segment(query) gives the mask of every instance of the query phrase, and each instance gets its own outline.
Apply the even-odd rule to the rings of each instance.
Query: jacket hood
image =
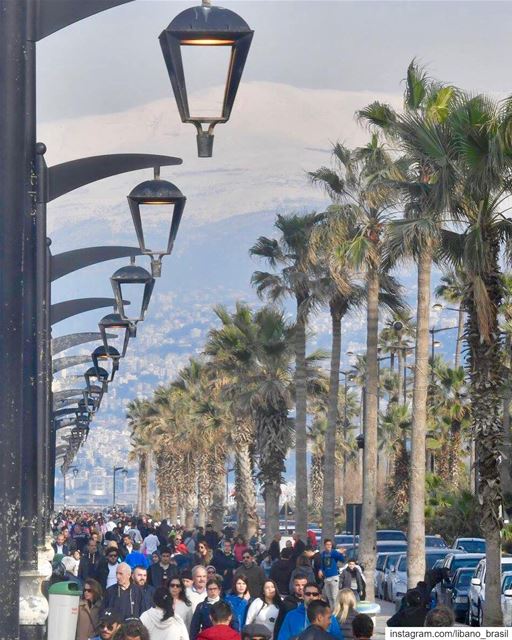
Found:
[[[175,618],[171,617],[162,622],[162,618],[164,614],[162,609],[153,607],[154,608],[149,609],[145,614],[150,620],[154,627],[160,630],[164,630],[169,628],[177,623]]]

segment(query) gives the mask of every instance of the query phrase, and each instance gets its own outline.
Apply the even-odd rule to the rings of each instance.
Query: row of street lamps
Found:
[[[159,167],[181,164],[180,158],[142,154],[121,154],[84,158],[50,167],[44,161],[45,145],[36,141],[36,43],[59,30],[88,17],[132,0],[0,0],[0,294],[0,347],[7,376],[0,390],[0,507],[4,525],[0,528],[1,568],[0,595],[0,627],[3,640],[38,640],[43,637],[48,605],[41,595],[37,548],[43,547],[53,501],[56,455],[62,462],[63,473],[69,469],[92,420],[138,326],[145,316],[156,278],[161,274],[161,258],[172,251],[186,199],[173,184],[160,178]],[[160,44],[181,119],[196,126],[199,157],[212,157],[214,127],[229,120],[253,35],[245,21],[232,11],[212,6],[205,0],[202,5],[180,13],[160,35]],[[112,175],[154,167],[154,177],[133,189],[127,198],[140,247],[92,247],[52,256],[46,228],[47,203],[82,186]],[[190,111],[182,58],[182,47],[226,47],[230,53],[221,112],[214,117]],[[52,359],[52,354],[98,339],[97,332],[51,338],[51,325],[78,313],[111,305],[116,308],[98,323],[102,345],[92,352],[92,365],[85,371],[85,389],[62,389],[52,394],[52,379],[55,372],[83,362],[83,355]],[[114,298],[85,298],[51,304],[51,283],[60,277],[97,262],[129,256],[132,263],[116,271],[111,278]],[[165,206],[173,211],[166,245],[159,247],[148,246],[142,223],[141,206]],[[143,289],[141,308],[131,312],[122,290],[135,285]],[[134,255],[150,255],[151,273],[134,262]],[[124,329],[123,341],[115,346],[110,341]]]

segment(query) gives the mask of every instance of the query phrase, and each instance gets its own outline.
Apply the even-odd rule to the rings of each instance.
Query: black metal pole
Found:
[[[30,131],[28,121],[31,115],[27,111],[27,80],[29,76],[28,56],[26,52],[27,28],[27,15],[25,1],[0,0],[0,289],[2,297],[0,308],[0,351],[6,376],[0,394],[0,512],[3,516],[0,531],[0,572],[2,576],[0,583],[0,630],[3,640],[17,640],[19,623],[19,583],[20,561],[19,555],[21,476],[21,437],[23,425],[22,402],[23,376],[22,364],[23,276],[23,232],[27,181],[30,175],[31,164],[30,151],[27,147]]]

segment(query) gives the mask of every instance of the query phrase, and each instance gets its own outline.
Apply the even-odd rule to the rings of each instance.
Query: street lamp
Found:
[[[156,167],[154,171],[154,179],[143,182],[136,186],[127,197],[134,225],[142,254],[151,256],[151,269],[153,277],[159,277],[161,273],[162,256],[171,254],[178,230],[186,201],[186,197],[182,193],[173,183],[160,178],[160,168]],[[151,212],[146,209],[146,205],[152,208],[151,214],[156,210],[160,213],[169,216],[170,220],[168,237],[166,246],[161,248],[149,248],[145,236],[141,217],[145,217]]]
[[[105,316],[99,321],[98,325],[105,350],[109,351],[109,347],[114,345],[109,344],[109,338],[112,339],[112,335],[107,332],[110,330],[124,331],[124,335],[118,344],[122,344],[120,355],[121,358],[125,357],[130,337],[136,337],[136,324],[131,323],[127,320],[122,319],[119,313],[115,312]]]
[[[182,122],[195,124],[197,133],[198,157],[212,157],[214,135],[213,131],[216,124],[227,122],[230,116],[254,32],[242,18],[231,10],[210,5],[210,0],[203,0],[202,6],[190,8],[179,14],[160,35],[159,39]],[[229,47],[231,50],[221,113],[214,117],[192,113],[189,105],[183,65],[181,47],[201,47],[211,51],[211,47]],[[203,131],[203,124],[208,126],[207,131]]]
[[[115,348],[110,346],[106,349],[103,345],[96,348],[91,355],[94,367],[98,374],[100,369],[99,362],[100,362],[110,369],[105,369],[108,374],[107,382],[112,382],[116,373],[119,368],[119,361],[121,357],[120,352]]]
[[[87,391],[90,392],[93,386],[98,386],[92,384],[92,381],[96,381],[96,382],[101,384],[101,388],[103,393],[108,392],[108,379],[109,375],[107,371],[103,368],[99,367],[97,368],[93,366],[86,371],[84,375],[87,387]]]
[[[131,323],[137,323],[144,320],[154,286],[155,280],[147,270],[134,264],[130,264],[117,270],[110,279],[119,314],[123,320],[127,320]],[[123,298],[123,291],[125,287],[133,285],[139,287],[143,287],[142,299],[140,309],[135,311],[132,318],[126,314]]]
[[[116,473],[121,472],[125,478],[128,474],[128,470],[124,467],[120,466],[115,466],[113,469],[113,507],[115,510],[116,498]]]

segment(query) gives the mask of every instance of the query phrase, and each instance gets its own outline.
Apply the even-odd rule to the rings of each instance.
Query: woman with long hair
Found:
[[[246,624],[252,624],[254,623],[261,624],[268,628],[271,633],[273,633],[276,620],[283,604],[276,584],[273,580],[268,579],[264,582],[261,595],[251,603],[248,609],[246,619]]]
[[[87,640],[95,635],[99,622],[103,593],[101,585],[95,580],[90,578],[85,581],[83,591],[83,595],[79,603],[78,621],[77,625],[76,640]]]
[[[198,543],[196,554],[195,552],[194,557],[194,566],[199,565],[206,567],[212,563],[213,556],[213,552],[205,541],[202,541]]]
[[[189,636],[188,631],[184,622],[180,616],[175,614],[173,604],[173,598],[166,587],[160,587],[155,590],[153,597],[154,606],[140,615],[140,620],[149,633],[150,640],[189,640]]]
[[[187,595],[185,585],[181,577],[173,577],[169,583],[169,593],[170,593],[175,614],[179,616],[184,622],[188,631],[192,620],[193,610],[192,604]]]
[[[232,609],[234,617],[238,620],[238,627],[240,630],[244,628],[250,597],[247,578],[244,574],[239,574],[234,581],[231,595],[226,596],[225,600],[229,603]]]
[[[349,640],[353,638],[352,625],[352,620],[357,614],[356,606],[357,602],[354,592],[349,588],[344,588],[339,591],[333,613],[336,618],[337,618],[345,640]]]

